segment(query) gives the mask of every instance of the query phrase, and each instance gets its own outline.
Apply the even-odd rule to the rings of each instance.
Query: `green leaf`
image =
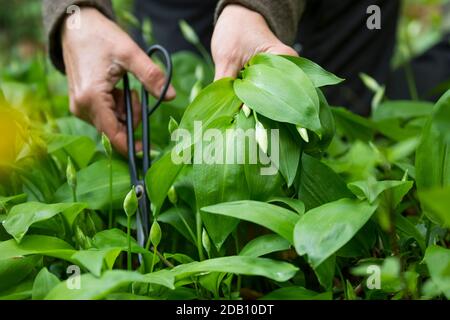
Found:
[[[314,133],[309,133],[309,142],[304,145],[304,152],[312,155],[319,154],[326,151],[333,139],[335,135],[336,131],[336,126],[334,117],[332,111],[332,109],[329,105],[324,95],[320,89],[317,89],[317,93],[319,98],[320,105],[319,110],[319,115],[322,128],[321,137]]]
[[[435,108],[435,111],[433,115],[433,121],[434,125],[439,132],[444,136],[444,140],[448,143],[450,143],[450,135],[449,131],[450,121],[450,88],[443,96],[437,104]]]
[[[94,246],[99,249],[103,249],[120,248],[123,250],[128,250],[128,237],[126,233],[121,230],[117,229],[108,229],[110,230],[105,230],[98,233],[93,237],[92,241]],[[137,253],[144,253],[149,252],[138,245],[134,239],[131,239],[131,248],[132,252]]]
[[[33,281],[29,280],[25,280],[25,281],[16,286],[10,288],[10,289],[0,292],[0,300],[23,300],[28,299],[32,296],[32,291]]]
[[[48,271],[48,269],[44,267],[37,275],[34,281],[32,292],[32,300],[43,300],[48,293],[56,286],[58,285],[60,281],[55,275]]]
[[[299,199],[303,201],[307,210],[317,207],[326,203],[334,201],[343,198],[353,198],[352,194],[348,189],[342,178],[326,165],[320,161],[305,154],[302,157],[302,165],[300,175]]]
[[[417,149],[415,162],[416,168],[416,183],[419,194],[428,189],[442,188],[450,185],[450,157],[450,140],[446,139],[448,127],[443,131],[441,124],[447,121],[446,116],[449,112],[450,108],[450,90],[437,102],[433,110],[433,117],[430,118],[423,130],[421,141]],[[441,225],[444,223],[440,217],[434,213],[432,209],[425,203],[421,203],[422,208],[427,217],[435,223]]]
[[[426,250],[425,239],[416,226],[407,218],[399,214],[395,214],[395,226],[399,234],[403,234],[416,240],[422,251],[423,253]]]
[[[272,120],[289,123],[303,127],[315,132],[321,136],[321,125],[319,119],[319,99],[314,86],[311,81],[303,71],[291,62],[281,57],[267,54],[259,54],[249,62],[250,66],[243,70],[242,79],[237,79],[234,84],[234,88],[237,96],[248,106],[256,112]],[[263,64],[257,60],[264,60]],[[276,68],[271,66],[276,64]],[[251,64],[257,62],[259,64]]]
[[[155,206],[156,212],[158,212],[162,206],[169,190],[182,170],[184,166],[184,164],[177,165],[172,161],[172,157],[171,153],[167,153],[160,159],[153,164],[151,168],[148,172],[146,178],[146,183],[147,191],[151,200],[153,205]]]
[[[62,212],[64,217],[65,216],[70,226],[72,224],[78,214],[83,211],[86,205],[81,203],[70,203],[48,204],[33,202],[29,202],[17,205],[12,208],[3,224],[6,231],[15,238],[17,242],[20,242],[31,226],[38,222],[47,220]]]
[[[336,266],[336,255],[332,255],[313,269],[316,275],[319,282],[326,290],[331,291],[332,289]]]
[[[196,236],[192,233],[195,228],[195,224],[194,215],[191,210],[186,207],[182,206],[176,206],[178,207],[173,207],[159,215],[157,219],[159,221],[170,225],[176,229],[182,235],[188,240],[195,244],[196,242]]]
[[[332,300],[332,292],[319,293],[300,287],[293,286],[291,287],[286,287],[275,290],[261,298],[258,300]]]
[[[94,155],[96,151],[96,146],[93,140],[85,136],[79,136],[60,134],[53,134],[48,134],[44,137],[47,144],[47,151],[52,154],[59,155],[66,158],[68,156],[76,163],[79,168],[83,168],[87,166]]]
[[[426,116],[431,115],[433,109],[433,105],[431,103],[423,101],[396,101],[388,100],[379,105],[375,110],[372,116],[373,120],[377,121],[389,119],[407,119]]]
[[[39,235],[30,235],[24,237],[20,243],[13,239],[1,242],[0,243],[0,255],[3,259],[7,259],[19,256],[24,256],[37,254],[62,259],[71,262],[75,261],[71,257],[76,251],[69,244],[62,240],[57,238]]]
[[[291,243],[293,243],[293,232],[295,225],[299,219],[299,215],[289,210],[266,203],[254,201],[238,201],[232,202],[224,203],[202,208],[202,211],[236,218],[258,224],[267,228],[280,235]]]
[[[286,126],[280,123],[276,123],[276,129],[279,129],[279,144],[280,160],[279,169],[281,173],[285,179],[288,187],[291,187],[294,182],[298,170],[301,153],[301,146],[292,135]]]
[[[395,206],[400,202],[404,195],[406,193],[412,188],[413,182],[411,181],[400,181],[392,180],[378,181],[370,179],[365,181],[359,181],[353,182],[348,184],[348,188],[360,199],[367,199],[371,204],[375,202],[380,195],[384,192],[389,189],[393,189],[400,188],[407,192],[402,192],[399,200],[398,198],[394,200]]]
[[[331,85],[336,85],[346,80],[340,78],[333,74],[325,70],[320,66],[312,61],[302,57],[298,57],[290,56],[283,55],[282,57],[294,63],[303,70],[313,83],[315,87],[321,87]]]
[[[258,257],[269,254],[275,252],[288,250],[290,247],[290,243],[285,239],[278,235],[274,234],[269,234],[267,235],[261,236],[252,240],[244,246],[244,248],[240,251],[239,256],[245,256]]]
[[[206,151],[209,150],[213,153],[221,154],[219,164],[214,163],[200,164],[194,164],[192,168],[192,179],[196,200],[196,207],[200,208],[219,203],[248,199],[249,193],[245,179],[244,165],[240,164],[234,159],[230,164],[226,158],[230,154],[244,154],[245,143],[239,144],[240,141],[235,142],[223,141],[218,142],[214,137],[210,143],[204,142],[200,149],[205,157]],[[201,214],[202,221],[207,231],[217,249],[219,249],[227,238],[240,222],[233,218],[213,215],[203,211]],[[227,130],[233,130],[237,129],[236,123],[230,124],[224,124],[225,128],[221,126],[216,128],[220,134],[219,139],[226,136]]]
[[[80,266],[82,266],[95,276],[98,277],[101,275],[102,269],[106,262],[107,269],[111,269],[114,263],[121,252],[126,251],[121,248],[108,248],[99,250],[97,249],[93,249],[77,251],[72,257]]]
[[[349,242],[345,244],[342,248],[337,251],[336,256],[340,257],[353,258],[364,257],[371,256],[371,252],[375,245],[378,237],[378,227],[376,223],[370,220],[363,226]]]
[[[275,197],[270,199],[268,202],[271,203],[282,203],[288,206],[294,210],[300,215],[303,215],[305,212],[305,206],[303,202],[301,200],[292,198],[282,197]]]
[[[71,258],[87,269],[95,276],[100,277],[103,268],[112,269],[120,253],[128,250],[128,237],[124,232],[118,229],[111,229],[102,231],[96,234],[92,240],[94,247],[88,250],[77,251]],[[135,240],[131,238],[131,252],[148,255],[152,258],[153,254],[148,251],[137,244]],[[159,261],[159,257],[155,259],[155,262]]]
[[[9,206],[22,203],[26,201],[27,199],[27,194],[18,194],[20,195],[9,196],[11,197],[6,197],[0,196],[0,212],[5,211],[6,211]]]
[[[344,108],[333,107],[331,108],[336,124],[337,132],[351,140],[355,140],[368,141],[372,140],[374,135],[374,124],[370,120],[358,115],[351,112]]]
[[[33,270],[37,264],[41,261],[40,257],[24,257],[20,256],[5,258],[1,255],[0,266],[0,292],[4,291],[18,284],[24,280]]]
[[[264,175],[262,169],[267,169],[269,165],[263,165],[259,162],[255,164],[250,163],[250,146],[246,150],[246,160],[244,165],[245,177],[249,191],[249,200],[266,201],[271,197],[283,194],[282,189],[284,182],[282,177],[279,173],[271,175],[272,174]],[[238,129],[246,130],[255,128],[255,121],[254,117],[246,118],[242,111],[236,119]],[[262,121],[265,127],[271,127],[275,122],[269,120],[260,115],[258,120]],[[248,139],[248,145],[257,147],[255,136],[251,135]],[[246,143],[244,140],[242,146]]]
[[[308,259],[311,265],[315,268],[318,266],[343,246],[365,225],[375,211],[377,207],[361,201],[349,199],[342,199],[337,201],[326,204],[311,210],[301,217],[295,227],[294,236],[295,248],[300,255],[308,254]]]
[[[81,288],[78,290],[72,290],[68,288],[67,281],[62,282],[58,285],[46,296],[45,300],[97,300],[105,298],[109,294],[114,292],[126,285],[133,282],[138,282],[152,284],[158,284],[170,288],[174,288],[173,283],[174,279],[171,273],[165,270],[159,271],[149,274],[143,275],[136,272],[117,270],[110,271],[106,271],[99,279],[90,274],[85,274],[80,276],[80,282]]]
[[[203,131],[207,130],[217,122],[217,119],[229,118],[231,120],[232,116],[238,112],[241,103],[234,94],[232,78],[226,78],[215,82],[204,89],[201,92],[188,107],[179,125],[179,130],[186,130],[190,135],[191,139],[185,149],[188,149],[202,138],[194,129],[194,122],[197,121],[201,122]],[[184,164],[175,164],[172,159],[172,154],[168,153],[159,160],[153,164],[146,177],[146,186],[150,198],[158,213],[161,208],[169,190],[173,185],[177,177],[182,171]]]
[[[102,160],[94,163],[88,167],[77,172],[77,198],[79,202],[87,203],[89,209],[98,210],[107,210],[109,207],[109,160]],[[124,162],[112,160],[113,180],[113,209],[122,209],[123,200],[130,189],[130,179],[127,165]],[[54,202],[72,202],[72,191],[66,183],[57,190],[54,198]]]
[[[422,206],[426,207],[428,213],[435,217],[442,222],[442,226],[450,229],[450,185],[445,188],[435,188],[422,191],[419,192],[419,196]]]
[[[429,246],[425,254],[424,260],[428,268],[431,278],[431,279],[435,286],[437,286],[447,299],[450,299],[450,250],[442,247],[436,246]]]
[[[288,263],[265,258],[259,258],[244,256],[228,256],[230,257],[225,257],[206,260],[201,262],[195,262],[178,266],[171,270],[175,274],[177,278],[182,278],[190,275],[208,272],[221,272],[244,275],[255,276],[261,276],[280,282],[286,281],[292,278],[299,269]]]

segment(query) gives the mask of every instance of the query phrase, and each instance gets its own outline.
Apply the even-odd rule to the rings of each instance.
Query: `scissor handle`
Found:
[[[136,163],[136,155],[134,135],[133,116],[132,100],[128,75],[124,75],[123,80],[126,111],[128,156],[131,184],[135,186],[136,190],[140,190],[139,209],[137,216],[137,237],[140,245],[144,246],[149,233],[150,225],[149,219],[150,215],[150,203],[146,193],[145,182],[145,176],[151,164],[150,155],[150,124],[149,117],[158,109],[165,97],[171,83],[173,66],[170,55],[166,49],[159,45],[153,45],[146,51],[149,57],[153,56],[155,53],[159,53],[163,56],[166,69],[166,80],[160,95],[152,108],[148,109],[148,93],[143,84],[141,94],[142,130],[143,164],[143,179],[139,179],[139,174]]]
[[[160,106],[166,95],[171,83],[173,70],[173,66],[171,58],[169,52],[165,48],[160,45],[153,45],[147,50],[147,54],[150,58],[156,53],[160,53],[164,59],[164,63],[166,70],[166,80],[160,95],[158,99],[152,108],[147,112],[150,117],[158,108]],[[143,91],[146,92],[145,88],[143,86]]]

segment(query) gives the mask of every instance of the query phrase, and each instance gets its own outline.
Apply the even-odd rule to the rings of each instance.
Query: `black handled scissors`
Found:
[[[136,216],[137,238],[139,244],[144,247],[146,243],[150,227],[150,202],[146,191],[145,180],[145,176],[151,165],[150,152],[150,126],[149,117],[158,109],[165,97],[170,85],[172,76],[172,63],[170,55],[166,49],[158,44],[150,47],[147,51],[148,56],[151,57],[156,53],[160,53],[164,59],[166,71],[166,81],[160,96],[152,108],[148,108],[148,93],[143,85],[141,91],[142,132],[142,141],[143,151],[142,171],[140,175],[138,170],[135,146],[133,119],[133,114],[130,85],[128,75],[124,75],[123,80],[126,114],[128,154],[129,168],[131,183],[135,188],[137,196],[139,200],[139,209]]]

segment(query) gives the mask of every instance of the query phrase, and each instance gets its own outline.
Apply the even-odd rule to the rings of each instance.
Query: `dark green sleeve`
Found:
[[[297,35],[298,24],[304,9],[306,0],[220,0],[216,10],[215,20],[217,21],[217,18],[225,7],[230,4],[238,4],[257,12],[264,16],[269,26],[276,36],[285,44],[292,45],[295,39],[296,33]]]
[[[71,5],[85,6],[89,6],[97,8],[100,11],[106,16],[112,19],[114,18],[111,0],[43,0],[43,17],[44,25],[48,41],[49,54],[52,61],[56,68],[63,72],[65,68],[63,60],[60,36],[61,25],[68,13],[67,10]]]

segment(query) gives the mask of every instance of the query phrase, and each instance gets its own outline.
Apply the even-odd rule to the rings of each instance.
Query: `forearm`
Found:
[[[230,4],[238,4],[261,14],[265,19],[274,34],[285,44],[292,45],[297,34],[298,24],[305,7],[306,0],[224,0],[220,0],[216,10],[215,21],[217,21],[218,17],[226,6]]]
[[[109,0],[57,0],[59,1],[51,0],[43,0],[43,15],[44,25],[47,37],[50,57],[53,63],[60,71],[64,72],[65,70],[62,54],[61,39],[61,26],[64,19],[68,13],[67,10],[72,5],[95,7],[106,16],[113,20],[114,16],[111,1]]]

